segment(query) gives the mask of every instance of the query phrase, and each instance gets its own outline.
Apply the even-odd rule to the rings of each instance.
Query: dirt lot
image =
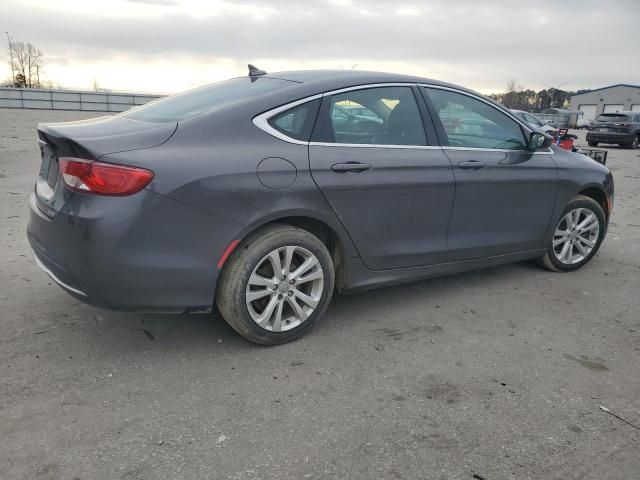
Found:
[[[88,118],[86,113],[0,110],[0,369],[0,479],[150,479],[201,478],[244,480],[267,479],[474,479],[626,479],[640,479],[640,430],[598,409],[600,404],[640,426],[640,150],[609,149],[609,164],[616,176],[616,206],[609,233],[599,254],[589,266],[574,274],[552,274],[528,262],[336,298],[322,322],[303,340],[276,348],[260,348],[243,341],[220,319],[205,315],[186,316],[124,314],[95,309],[78,303],[50,281],[34,264],[25,236],[27,201],[40,163],[34,128],[37,122]]]

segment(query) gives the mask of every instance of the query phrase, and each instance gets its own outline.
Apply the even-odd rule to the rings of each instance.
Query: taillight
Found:
[[[101,195],[120,196],[130,195],[138,192],[150,183],[154,176],[152,171],[140,168],[99,162],[76,158],[62,157],[59,160],[59,166],[65,186],[73,190],[85,193]]]

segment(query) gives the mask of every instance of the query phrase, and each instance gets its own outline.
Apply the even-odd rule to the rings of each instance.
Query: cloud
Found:
[[[179,6],[179,2],[172,0],[127,0],[128,2],[135,3],[152,5],[167,6]]]
[[[376,69],[381,65],[395,64],[401,67],[404,73],[445,74],[443,79],[482,89],[500,89],[510,77],[527,87],[542,88],[544,84],[566,84],[566,88],[595,87],[612,83],[633,82],[640,78],[640,62],[635,62],[640,1],[567,0],[560,9],[556,0],[525,2],[498,0],[489,4],[470,0],[402,3],[388,0],[336,0],[310,3],[285,0],[224,2],[188,0],[128,0],[117,5],[133,4],[131,12],[123,5],[116,15],[65,9],[65,2],[26,4],[11,0],[0,5],[0,18],[5,19],[16,39],[28,40],[42,48],[50,61],[95,61],[99,59],[125,64],[189,59],[193,63],[231,61],[241,65],[261,59],[284,65],[329,65]],[[614,31],[615,47],[610,41]],[[597,32],[608,32],[604,37]]]

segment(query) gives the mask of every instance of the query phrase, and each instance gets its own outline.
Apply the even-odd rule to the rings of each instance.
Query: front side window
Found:
[[[427,93],[444,127],[449,146],[456,147],[491,149],[524,150],[527,146],[523,133],[518,123],[502,112],[490,105],[475,98],[463,94],[441,89],[423,87]]]
[[[326,117],[322,119],[317,140],[328,143],[384,145],[426,145],[426,137],[418,105],[410,87],[379,87],[351,91],[334,95],[328,98],[328,112],[323,108]]]

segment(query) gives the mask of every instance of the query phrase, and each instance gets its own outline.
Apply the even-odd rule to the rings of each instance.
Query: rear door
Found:
[[[427,126],[432,135],[426,136],[421,113],[426,113],[424,104],[417,101],[419,93],[414,86],[395,85],[352,89],[324,97],[309,148],[310,165],[313,178],[353,240],[364,263],[371,269],[390,269],[426,265],[446,261],[448,253],[446,233],[454,198],[454,178],[451,164],[441,148],[437,146],[432,123]]]
[[[529,151],[523,130],[518,122],[481,98],[463,92],[435,87],[425,87],[423,91],[430,100],[429,106],[441,123],[437,125],[441,142],[446,153],[453,165],[456,182],[456,196],[447,237],[452,260],[464,260],[481,258],[542,248],[545,236],[556,201],[558,177],[552,151]]]

